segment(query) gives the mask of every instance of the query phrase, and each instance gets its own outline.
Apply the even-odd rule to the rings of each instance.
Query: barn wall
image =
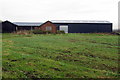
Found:
[[[2,33],[2,22],[0,22],[0,33]]]
[[[31,26],[17,26],[17,30],[31,30]],[[37,26],[32,26],[32,31],[34,28],[35,27]]]
[[[39,29],[43,31],[46,31],[46,27],[51,26],[52,28],[51,32],[56,33],[57,29],[56,30],[56,25],[55,25],[52,23],[48,21],[46,22],[40,26],[35,28],[35,29]]]
[[[10,33],[16,31],[16,25],[15,25],[12,23],[8,21],[4,21],[6,22],[2,22],[2,33]]]
[[[86,33],[99,32],[112,32],[112,23],[65,23],[67,24],[61,23],[56,23],[56,25],[58,28],[57,29],[59,30],[59,26],[62,25],[68,25],[68,33]]]

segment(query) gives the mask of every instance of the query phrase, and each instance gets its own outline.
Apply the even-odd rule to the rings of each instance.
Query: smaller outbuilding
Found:
[[[9,21],[6,21],[2,22],[2,33],[11,33],[15,31],[16,31],[16,27],[17,25],[12,23]]]
[[[57,26],[51,22],[49,21],[48,21],[44,23],[38,27],[35,27],[35,29],[39,29],[43,31],[51,31],[52,33],[56,33],[57,31]]]
[[[38,22],[13,22],[13,24],[18,25],[16,27],[16,31],[19,30],[34,30],[36,26],[37,27],[38,27],[42,24],[44,23]]]

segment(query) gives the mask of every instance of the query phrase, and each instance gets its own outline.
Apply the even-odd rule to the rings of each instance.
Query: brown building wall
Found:
[[[46,27],[51,27],[52,28],[51,32],[54,33],[58,32],[57,31],[57,28],[56,27],[52,22],[48,21],[44,23],[39,27],[35,27],[35,29],[39,29],[43,31],[46,31]]]

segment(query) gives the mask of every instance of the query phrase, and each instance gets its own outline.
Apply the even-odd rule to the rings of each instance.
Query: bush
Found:
[[[44,34],[51,34],[53,32],[49,31],[43,31]]]
[[[36,34],[51,34],[53,32],[49,31],[45,31],[37,30],[33,30],[33,33]]]
[[[43,34],[44,32],[40,30],[33,30],[32,32],[35,34]]]
[[[57,34],[65,34],[65,31],[63,30],[57,30]]]
[[[22,30],[14,32],[15,34],[24,35],[32,34],[33,33],[29,30]]]
[[[29,35],[27,34],[54,34],[50,31],[44,31],[36,29],[37,30],[31,30],[33,31],[29,30],[24,30],[14,32],[17,34]],[[62,30],[57,30],[57,32],[55,33],[60,34],[64,34],[66,33]]]

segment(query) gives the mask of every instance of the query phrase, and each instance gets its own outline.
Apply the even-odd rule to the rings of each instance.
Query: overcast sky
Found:
[[[118,1],[120,1],[120,0],[0,0],[0,20],[8,20],[12,22],[44,22],[48,20],[106,20],[112,22],[114,27],[112,28],[116,29],[118,25]]]

